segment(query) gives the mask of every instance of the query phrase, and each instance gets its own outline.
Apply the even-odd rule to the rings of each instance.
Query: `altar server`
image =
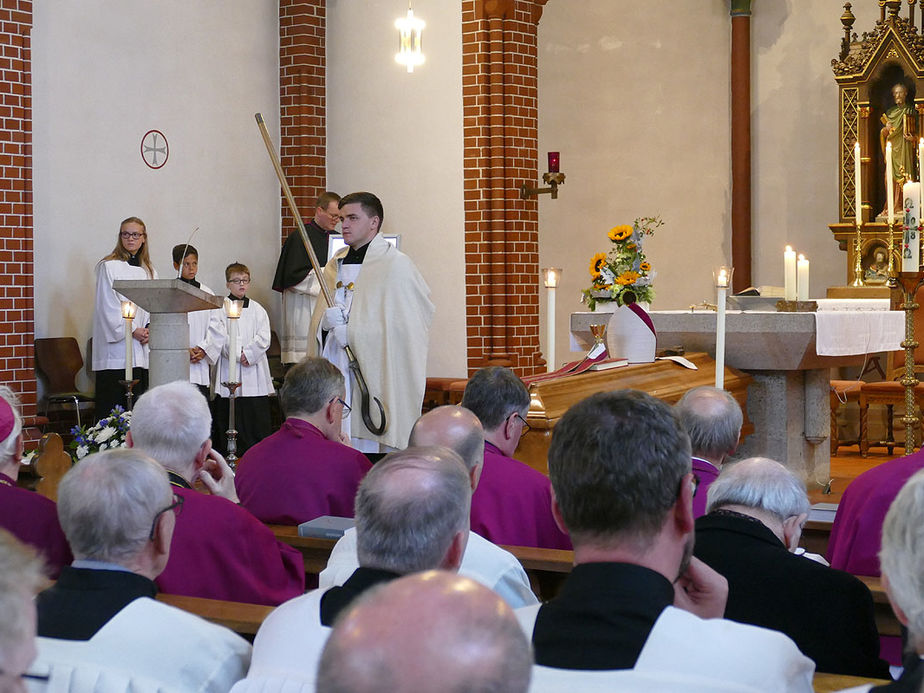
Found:
[[[190,381],[198,387],[205,397],[210,398],[211,374],[211,366],[217,362],[225,339],[220,309],[192,311],[188,313],[189,331]],[[196,248],[188,244],[181,244],[174,247],[172,253],[174,269],[180,272],[180,280],[213,295],[212,289],[196,280],[199,254]]]
[[[271,335],[269,316],[261,305],[246,295],[251,283],[250,271],[246,265],[236,262],[229,265],[225,271],[229,300],[241,302],[243,307],[238,318],[224,317],[224,342],[217,372],[215,414],[222,448],[227,450],[226,433],[233,424],[237,431],[237,443],[236,454],[240,457],[253,445],[272,433],[269,398],[274,390],[266,353],[270,345]],[[241,383],[237,393],[235,422],[229,422],[229,389],[223,384],[229,381],[230,360],[236,360],[237,380]],[[230,334],[232,320],[237,323],[236,354],[230,354],[231,343]]]
[[[355,448],[368,453],[384,452],[405,446],[412,426],[419,416],[425,387],[429,329],[434,309],[428,287],[410,258],[399,251],[379,234],[384,216],[382,202],[371,192],[355,192],[340,199],[343,238],[349,247],[339,251],[325,266],[323,279],[334,293],[335,305],[329,308],[323,300],[316,305],[309,333],[318,337],[310,346],[310,355],[322,355],[340,368],[347,379],[347,404],[357,411],[346,426]],[[371,396],[382,400],[388,423],[381,434],[375,434],[365,425],[360,410],[360,402],[345,351],[348,344],[355,353]],[[378,410],[374,403],[370,406],[373,425],[379,425]]]
[[[96,265],[97,284],[93,328],[92,368],[96,373],[95,406],[97,420],[108,416],[116,404],[125,405],[125,390],[119,381],[124,379],[126,362],[125,336],[121,305],[124,298],[113,289],[114,280],[157,279],[157,273],[150,261],[145,224],[139,217],[129,217],[121,223],[116,247]],[[138,306],[133,321],[132,343],[133,379],[139,380],[133,391],[136,397],[148,388],[148,312]]]

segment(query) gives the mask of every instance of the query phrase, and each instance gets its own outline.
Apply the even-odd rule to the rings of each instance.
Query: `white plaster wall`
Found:
[[[539,26],[539,171],[545,171],[545,151],[562,150],[562,170],[569,176],[556,201],[540,200],[540,263],[565,268],[557,308],[557,361],[565,361],[569,354],[567,327],[569,314],[582,308],[579,291],[590,283],[587,267],[592,253],[607,250],[606,230],[639,216],[661,214],[666,224],[644,248],[657,273],[654,309],[676,309],[714,297],[710,268],[731,259],[730,78],[731,23],[727,0],[654,0],[644,4],[589,0],[549,0]],[[782,247],[790,242],[812,260],[812,296],[823,296],[827,286],[845,284],[846,259],[826,225],[837,220],[837,89],[829,63],[840,50],[842,0],[754,0],[752,20],[752,141],[753,239],[752,284],[782,284]],[[879,13],[876,3],[854,3],[857,30],[870,30]],[[545,302],[542,298],[542,333],[545,346]]]
[[[195,226],[201,227],[193,242],[200,251],[200,279],[217,292],[224,292],[223,266],[238,259],[251,266],[254,281],[250,294],[270,309],[276,301],[270,286],[279,248],[280,216],[278,185],[252,114],[262,111],[278,143],[278,9],[276,0],[80,0],[44,0],[34,5],[33,58],[35,263],[35,337],[76,335],[83,348],[90,335],[95,286],[94,265],[114,247],[120,220],[135,214],[147,223],[152,258],[161,277],[172,272],[171,247],[185,242]],[[165,168],[151,171],[143,162],[139,152],[142,135],[152,127],[164,132],[170,143],[170,156]]]
[[[375,192],[383,202],[385,217],[383,232],[401,234],[401,249],[412,258],[430,286],[436,310],[431,330],[428,373],[435,376],[463,376],[466,372],[463,179],[462,157],[463,149],[461,85],[461,4],[444,0],[414,0],[414,14],[427,22],[422,41],[427,63],[410,74],[393,60],[398,45],[394,20],[407,9],[403,4],[384,0],[328,0],[328,186],[342,195],[359,189]]]

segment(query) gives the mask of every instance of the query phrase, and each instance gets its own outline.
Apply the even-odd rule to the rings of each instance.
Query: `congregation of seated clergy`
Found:
[[[277,395],[284,419],[274,432],[270,423],[266,312],[246,296],[251,276],[243,262],[227,266],[229,300],[242,303],[238,325],[212,310],[190,319],[190,378],[145,387],[149,332],[142,315],[134,332],[118,334],[116,279],[147,273],[147,230],[139,218],[121,223],[116,250],[99,264],[97,306],[97,405],[118,404],[123,370],[142,381],[123,446],[86,454],[59,480],[55,501],[17,485],[23,451],[23,418],[12,390],[0,395],[0,691],[231,691],[235,693],[416,691],[812,691],[818,674],[859,677],[877,690],[918,690],[924,673],[924,471],[924,452],[890,462],[861,475],[848,489],[833,528],[827,559],[798,548],[810,507],[804,483],[781,462],[761,457],[734,461],[744,419],[738,400],[722,388],[694,386],[673,405],[639,390],[600,391],[572,404],[552,428],[546,475],[516,458],[532,401],[528,387],[509,367],[487,366],[471,373],[459,402],[422,410],[426,335],[432,314],[427,288],[409,259],[381,238],[382,204],[371,192],[320,198],[311,230],[322,241],[340,219],[346,247],[327,260],[320,280],[306,263],[309,243],[285,245],[276,282],[286,304],[283,349],[288,367]],[[318,567],[297,541],[296,526],[332,518],[349,521]],[[856,575],[880,577],[905,638],[880,633],[871,591]],[[550,586],[525,570],[530,559],[563,565],[562,579]],[[196,254],[178,246],[173,259],[184,280],[195,283]],[[235,467],[227,461],[232,428],[243,452]],[[333,288],[330,305],[319,299],[318,281]],[[378,414],[363,393],[364,386],[381,397]],[[229,383],[240,387],[233,418]]]

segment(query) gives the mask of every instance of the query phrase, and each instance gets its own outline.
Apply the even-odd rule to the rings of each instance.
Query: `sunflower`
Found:
[[[633,227],[628,225],[621,225],[613,227],[609,232],[608,236],[610,240],[615,242],[624,240],[630,237],[633,232]]]
[[[630,270],[623,273],[615,279],[615,283],[622,285],[629,285],[635,282],[640,276],[638,273]]]
[[[639,269],[642,271],[646,272],[650,270],[651,268],[651,264],[646,261],[641,263],[640,262]]]
[[[596,253],[591,259],[589,270],[591,276],[595,279],[601,276],[601,272],[606,263],[607,257],[607,253]]]

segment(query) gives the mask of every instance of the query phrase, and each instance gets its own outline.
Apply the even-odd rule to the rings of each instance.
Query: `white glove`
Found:
[[[344,326],[348,323],[343,310],[340,306],[334,306],[325,310],[320,323],[321,329],[325,331],[331,331],[338,326]]]

